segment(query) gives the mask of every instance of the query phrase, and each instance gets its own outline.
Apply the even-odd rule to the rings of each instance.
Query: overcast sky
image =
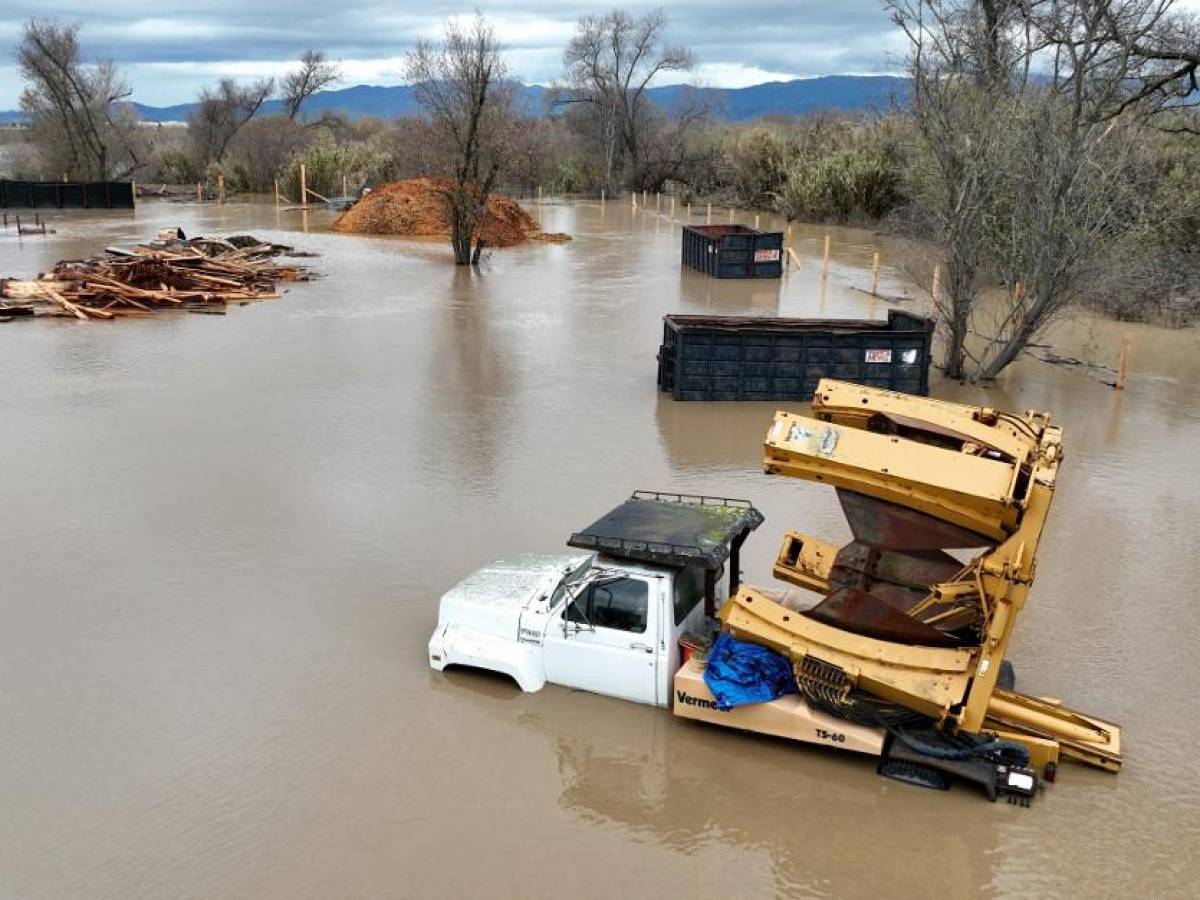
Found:
[[[343,63],[344,84],[401,84],[402,56],[417,38],[438,36],[446,16],[470,15],[477,6],[495,25],[514,75],[527,82],[546,83],[560,74],[562,51],[582,13],[607,11],[610,5],[540,0],[481,0],[477,3],[358,0],[189,0],[64,2],[60,0],[3,0],[0,12],[0,46],[14,48],[24,20],[33,15],[81,23],[81,41],[88,57],[112,57],[125,70],[136,100],[156,106],[191,100],[202,85],[223,76],[278,75],[307,47],[319,47]],[[701,83],[729,87],[831,73],[883,74],[897,69],[904,46],[878,0],[689,0],[681,2],[621,4],[632,12],[663,6],[669,18],[668,38],[694,48],[698,64],[695,75]],[[11,48],[0,55],[0,109],[16,108],[21,87]]]

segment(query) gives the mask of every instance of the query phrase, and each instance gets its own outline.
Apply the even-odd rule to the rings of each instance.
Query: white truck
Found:
[[[684,718],[882,757],[879,774],[928,787],[946,788],[954,777],[980,784],[993,800],[1002,794],[1026,804],[1037,786],[1030,770],[979,758],[958,736],[940,737],[936,732],[914,733],[880,721],[878,726],[827,713],[793,692],[772,700],[722,708],[708,686],[704,654],[685,655],[684,646],[701,646],[716,632],[715,611],[739,585],[739,548],[764,517],[746,501],[650,492],[639,492],[567,542],[576,553],[513,556],[493,562],[450,589],[441,599],[437,625],[428,645],[430,667],[440,671],[454,665],[509,674],[524,691],[538,691],[548,683],[663,707]],[[728,664],[709,674],[730,673]]]
[[[712,632],[715,610],[738,585],[740,547],[764,517],[747,501],[639,491],[588,528],[571,536],[568,545],[582,552],[515,556],[495,561],[454,586],[441,598],[437,625],[429,643],[429,662],[435,671],[458,665],[509,674],[524,691],[537,691],[549,683],[673,709],[674,714],[736,728],[873,754],[882,753],[886,734],[880,729],[855,725],[812,708],[796,695],[721,711],[704,681],[704,662],[698,658],[685,662],[682,646],[688,636]]]
[[[728,596],[731,578],[736,586],[739,547],[764,518],[749,502],[652,492],[639,492],[584,531],[573,534],[568,544],[582,552],[540,555],[528,554],[498,560],[467,577],[441,597],[438,624],[429,646],[431,666],[438,671],[455,664],[508,673],[524,691],[537,691],[547,682],[654,705],[671,706],[672,677],[681,664],[681,637],[704,630],[706,617]]]

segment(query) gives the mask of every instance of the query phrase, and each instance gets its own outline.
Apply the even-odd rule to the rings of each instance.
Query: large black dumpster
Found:
[[[62,208],[133,209],[136,204],[134,184],[130,182],[91,182],[19,181],[0,179],[0,208]]]
[[[783,232],[765,232],[742,225],[699,225],[682,227],[682,263],[716,278],[780,278],[782,273]]]
[[[658,386],[677,400],[809,400],[823,376],[915,394],[927,395],[933,320],[890,309],[887,320],[816,320],[810,319],[669,315],[664,318],[664,334],[658,357]]]

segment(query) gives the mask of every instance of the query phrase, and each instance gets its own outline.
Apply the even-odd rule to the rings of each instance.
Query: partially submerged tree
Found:
[[[221,162],[234,138],[243,127],[255,117],[274,89],[274,79],[261,79],[246,85],[239,85],[233,78],[222,78],[215,88],[204,88],[188,120],[189,139],[197,166],[201,170],[211,164]]]
[[[1127,124],[1162,98],[1147,88],[1146,76],[1153,67],[1139,46],[1169,23],[1170,0],[888,0],[893,17],[909,37],[914,117],[922,138],[923,164],[915,167],[914,198],[945,256],[945,294],[938,314],[946,345],[945,371],[952,377],[995,379],[1056,316],[1087,292],[1093,279],[1138,221],[1141,171]],[[1005,291],[984,291],[997,282],[1008,286]]]
[[[635,189],[658,189],[666,179],[679,176],[684,162],[684,140],[690,128],[707,115],[696,94],[682,93],[674,110],[657,109],[646,94],[655,78],[665,73],[691,70],[694,58],[689,48],[667,45],[664,34],[667,19],[660,8],[637,18],[618,8],[607,14],[583,16],[564,54],[567,84],[558,97],[598,147],[604,159],[604,180],[611,190],[621,175]]]
[[[298,116],[304,103],[314,94],[338,82],[341,77],[339,65],[328,59],[323,51],[308,49],[301,55],[299,67],[285,75],[281,81],[281,99],[284,112],[288,119],[295,120]]]
[[[30,119],[32,132],[45,160],[54,170],[86,179],[127,178],[142,166],[148,152],[135,115],[125,102],[131,91],[111,60],[84,63],[78,39],[79,25],[63,25],[47,20],[31,19],[26,22],[17,52],[18,64],[26,85],[20,100],[21,109]]]
[[[451,20],[446,23],[444,40],[438,46],[422,41],[407,55],[407,79],[413,84],[415,99],[421,108],[440,168],[451,176],[443,192],[447,203],[455,261],[459,266],[478,261],[483,242],[476,237],[489,197],[498,177],[509,163],[517,119],[515,111],[515,85],[506,79],[506,70],[492,26],[478,13],[469,25],[462,27]]]

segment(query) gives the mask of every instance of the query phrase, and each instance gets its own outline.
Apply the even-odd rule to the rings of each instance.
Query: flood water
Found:
[[[1023,359],[990,391],[933,381],[933,395],[1013,409],[1050,409],[1065,428],[1066,457],[1031,599],[1017,626],[1011,654],[1021,686],[1123,724],[1127,764],[1116,776],[1069,764],[1030,809],[991,803],[966,784],[942,794],[879,779],[870,760],[684,722],[665,712],[554,687],[527,696],[501,678],[429,671],[425,651],[442,591],[502,553],[561,549],[568,535],[641,487],[749,498],[767,515],[743,556],[746,581],[764,583],[786,528],[849,539],[833,491],[761,473],[760,448],[774,405],[677,403],[656,393],[655,358],[664,313],[884,317],[886,306],[865,296],[875,236],[836,228],[826,291],[818,275],[823,229],[793,229],[804,267],[781,283],[718,282],[680,269],[678,224],[619,204],[547,203],[533,209],[548,230],[573,233],[573,243],[496,251],[478,274],[454,268],[443,244],[331,234],[326,213],[301,214],[248,203],[206,207],[158,202],[129,213],[49,218],[58,235],[21,239],[0,231],[0,274],[31,276],[58,259],[88,255],[178,223],[189,233],[251,232],[323,254],[312,262],[325,278],[221,317],[183,314],[105,323],[61,319],[0,323],[0,897],[268,897],[1151,896],[1190,895],[1200,874],[1200,726],[1195,693],[1200,684],[1197,523],[1200,518],[1200,339],[1195,331],[1170,332],[1078,318],[1051,333],[1058,350],[1113,366],[1123,331],[1136,341],[1128,390],[1116,393],[1094,372]],[[917,293],[902,274],[902,249],[883,241],[882,294]]]

